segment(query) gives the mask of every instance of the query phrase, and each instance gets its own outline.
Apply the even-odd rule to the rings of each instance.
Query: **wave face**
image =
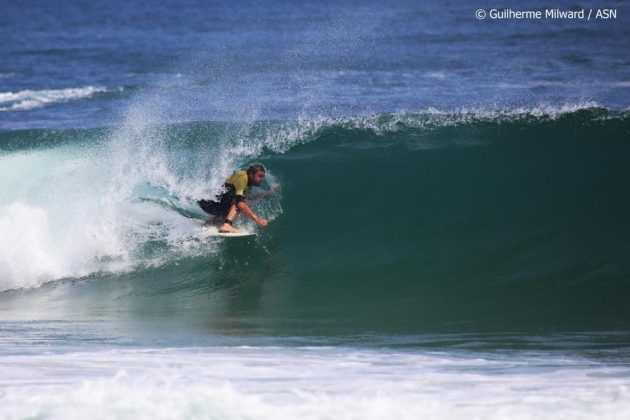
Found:
[[[624,300],[630,290],[630,200],[627,195],[630,114],[591,106],[508,110],[441,112],[436,110],[335,119],[315,119],[293,122],[151,124],[151,112],[131,113],[122,129],[12,131],[0,134],[0,289],[34,288],[54,280],[85,278],[78,301],[106,308],[164,302],[178,307],[179,314],[199,320],[235,318],[249,327],[282,330],[309,324],[315,332],[328,328],[409,333],[430,329],[612,329],[629,327],[630,311]],[[211,196],[231,170],[255,160],[268,165],[271,182],[283,184],[282,193],[255,205],[257,210],[273,222],[253,243],[200,239],[191,218],[203,218],[194,200]],[[135,290],[107,303],[100,301],[105,289],[112,293],[122,279]],[[224,303],[208,309],[208,295],[214,296]]]

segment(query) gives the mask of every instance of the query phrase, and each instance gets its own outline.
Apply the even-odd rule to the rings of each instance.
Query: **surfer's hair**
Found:
[[[250,174],[254,174],[260,171],[265,172],[266,172],[266,170],[264,166],[262,164],[258,163],[253,163],[255,164],[250,165],[247,171]]]

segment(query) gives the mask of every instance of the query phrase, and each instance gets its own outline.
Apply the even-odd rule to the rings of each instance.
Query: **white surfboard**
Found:
[[[219,232],[218,227],[214,225],[205,224],[204,222],[201,222],[201,230],[202,234],[207,236],[230,237],[252,237],[258,235],[254,232],[241,231],[236,233]]]

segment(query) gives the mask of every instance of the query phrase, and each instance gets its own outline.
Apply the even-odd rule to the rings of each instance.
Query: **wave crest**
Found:
[[[109,89],[105,87],[86,86],[79,88],[54,89],[38,90],[24,90],[16,92],[4,92],[0,93],[0,111],[21,111],[39,108],[52,104],[91,97],[95,94],[116,90],[120,91],[123,88]]]

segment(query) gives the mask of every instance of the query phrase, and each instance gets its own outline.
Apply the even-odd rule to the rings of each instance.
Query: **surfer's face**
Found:
[[[249,176],[251,184],[258,186],[262,185],[263,182],[265,177],[265,172],[263,171],[257,171],[256,173],[252,174]]]

